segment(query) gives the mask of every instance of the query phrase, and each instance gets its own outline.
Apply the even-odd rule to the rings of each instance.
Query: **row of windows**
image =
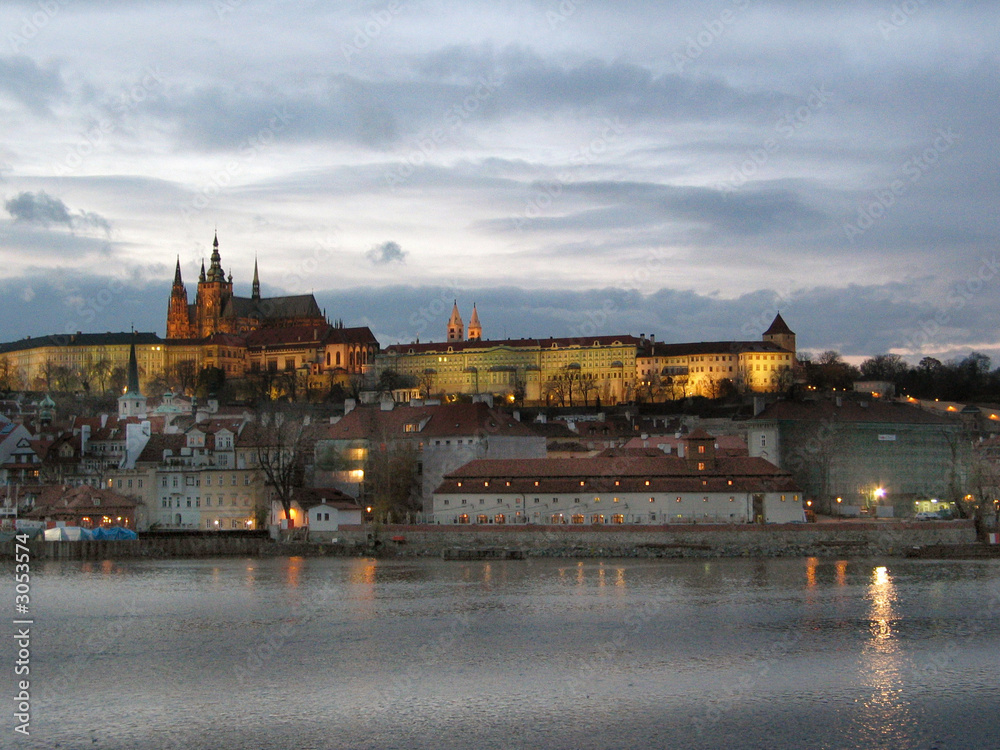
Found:
[[[201,499],[172,500],[168,498],[161,498],[161,508],[181,508],[179,507],[196,508],[201,508]],[[216,507],[225,507],[226,503],[224,497],[220,496],[216,501]],[[229,505],[233,507],[239,507],[241,504],[237,498],[233,498]],[[213,503],[211,496],[206,496],[206,507],[212,507]],[[250,505],[250,499],[243,498],[242,506],[247,507]]]
[[[559,497],[553,497],[550,501],[551,505],[559,505]],[[799,502],[799,494],[793,494],[791,498],[793,502]],[[787,495],[783,494],[779,497],[781,502],[785,502],[789,499]],[[500,497],[496,497],[496,504],[500,505],[504,503],[504,499]],[[579,504],[581,501],[581,497],[573,497],[573,504]],[[602,497],[595,496],[592,501],[599,504],[602,500]],[[683,496],[676,496],[675,502],[680,503],[684,502]],[[448,497],[443,500],[443,506],[450,506],[450,500]],[[533,500],[533,504],[540,504],[542,499],[536,496]],[[461,505],[468,505],[468,498],[461,498]],[[486,498],[479,498],[479,505],[486,505]],[[612,497],[612,503],[620,503],[620,497]],[[702,496],[702,502],[709,502],[709,496]],[[649,497],[648,501],[653,504],[656,500],[656,497]],[[729,496],[728,501],[735,502],[735,496]],[[514,505],[516,505],[519,498],[515,498]]]

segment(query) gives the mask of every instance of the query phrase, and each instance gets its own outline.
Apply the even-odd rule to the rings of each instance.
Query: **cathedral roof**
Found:
[[[222,314],[222,318],[254,318],[262,320],[270,320],[284,318],[324,318],[313,294],[255,299],[232,296],[227,302]]]

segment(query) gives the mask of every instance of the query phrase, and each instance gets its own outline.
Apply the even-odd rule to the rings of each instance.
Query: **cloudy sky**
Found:
[[[779,308],[805,349],[861,357],[889,351],[947,359],[978,348],[1000,361],[1000,172],[998,162],[1000,13],[995,2],[903,2],[568,0],[309,2],[302,0],[4,0],[0,14],[0,340],[69,331],[142,330],[164,333],[168,291],[178,257],[191,295],[215,230],[239,294],[247,294],[256,257],[265,294],[314,292],[329,317],[371,327],[382,343],[440,339],[454,298],[467,318],[476,301],[487,338],[646,332],[666,341],[757,338]]]

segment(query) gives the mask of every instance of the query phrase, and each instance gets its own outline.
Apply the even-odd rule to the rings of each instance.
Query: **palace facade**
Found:
[[[797,375],[795,335],[778,313],[760,341],[742,341],[663,344],[651,338],[620,335],[569,338],[484,340],[478,312],[474,306],[467,337],[456,301],[446,327],[445,341],[391,345],[378,354],[376,371],[388,370],[413,379],[423,396],[445,396],[489,393],[511,402],[550,406],[609,405],[635,400],[653,401],[698,396],[721,397],[727,388],[759,392],[786,389]]]

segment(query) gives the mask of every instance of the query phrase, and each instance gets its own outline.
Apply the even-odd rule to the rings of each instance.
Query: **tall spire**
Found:
[[[252,299],[259,300],[260,298],[260,286],[258,270],[257,260],[255,256],[254,272],[252,286]]]
[[[137,361],[134,338],[134,330],[133,337],[130,346],[129,360],[127,370],[127,382],[125,395],[142,396],[139,384],[139,379]]]
[[[447,342],[464,341],[464,325],[459,312],[456,298],[447,328]]]
[[[211,264],[208,273],[208,281],[225,281],[225,275],[221,265],[221,257],[219,251],[219,244],[216,230],[213,242],[213,251],[211,257]]]
[[[477,340],[477,341],[482,339],[482,329],[475,302],[468,327],[468,340]]]
[[[179,255],[178,255],[176,264],[174,281],[173,284],[174,287],[182,287],[183,284],[181,276],[181,271],[179,259]]]
[[[199,282],[206,282],[206,273],[205,268],[204,259],[202,259],[201,268],[199,278]]]

